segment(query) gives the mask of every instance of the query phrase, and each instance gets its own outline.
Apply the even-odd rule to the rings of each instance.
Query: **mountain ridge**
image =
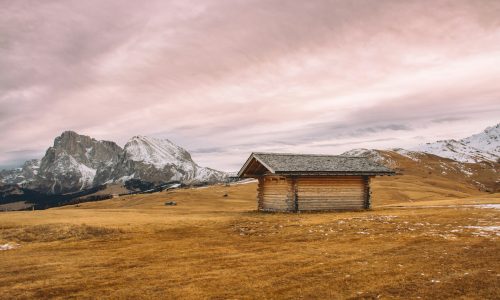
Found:
[[[474,162],[489,161],[499,161],[500,157],[500,123],[487,128],[481,132],[458,140],[453,139],[443,140],[439,140],[435,142],[423,144],[417,146],[409,149],[409,150],[428,153],[452,159],[457,161],[470,163]]]
[[[12,170],[5,170],[0,172],[0,182],[7,184],[16,184],[23,187],[52,194],[59,194],[83,190],[104,184],[121,183],[131,179],[137,179],[160,184],[161,183],[176,181],[189,184],[213,183],[222,181],[227,176],[224,172],[202,167],[195,163],[188,151],[166,139],[161,139],[143,136],[134,136],[126,144],[124,148],[111,141],[102,141],[71,131],[64,131],[61,135],[55,138],[52,146],[47,149],[45,154],[40,160],[31,160],[24,163],[22,167]]]
[[[194,162],[189,152],[169,140],[139,135],[134,136],[122,147],[111,141],[102,141],[71,131],[66,131],[56,138],[52,146],[48,148],[42,159],[26,161],[21,168],[0,172],[0,183],[9,184],[16,184],[22,187],[53,194],[80,191],[103,184],[124,183],[132,179],[141,180],[154,183],[179,182],[187,184],[210,183],[220,182],[227,177],[227,173],[208,168],[201,167]],[[390,167],[399,168],[396,162],[407,161],[416,163],[412,168],[426,168],[431,172],[439,169],[445,175],[451,170],[462,174],[469,182],[482,189],[497,191],[499,182],[492,181],[480,174],[487,174],[493,178],[498,178],[498,163],[500,155],[500,123],[487,128],[481,132],[459,140],[443,140],[407,149],[397,148],[385,150],[363,149],[353,149],[342,154],[356,156],[368,156],[385,164]],[[426,161],[440,162],[437,166],[424,165]]]

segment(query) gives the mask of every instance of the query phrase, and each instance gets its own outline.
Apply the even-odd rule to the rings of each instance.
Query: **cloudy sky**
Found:
[[[148,135],[169,139],[189,150],[199,164],[225,170],[237,170],[251,151],[270,151],[338,154],[349,149],[363,147],[375,148],[406,147],[445,138],[461,138],[500,122],[500,0],[405,1],[362,0],[328,1],[273,0],[169,1],[81,0],[50,1],[0,0],[0,168],[15,166],[26,159],[41,157],[54,138],[66,129],[101,139],[113,140],[122,146],[134,135]]]

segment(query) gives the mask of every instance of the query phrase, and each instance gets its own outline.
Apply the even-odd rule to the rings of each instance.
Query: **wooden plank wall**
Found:
[[[277,176],[271,176],[267,175],[259,178],[258,191],[258,209],[265,211],[309,211],[332,210],[358,210],[370,208],[370,191],[369,186],[370,178],[366,176],[316,177],[300,177],[296,178]]]
[[[368,190],[365,186],[367,182],[362,176],[344,176],[340,177],[301,177],[297,179],[298,210],[303,211],[328,210],[355,210],[364,209],[366,205],[367,195]]]
[[[293,189],[292,180],[289,178],[278,176],[264,176],[259,179],[259,186],[258,190],[259,194],[259,210],[270,211],[294,211],[293,194]]]

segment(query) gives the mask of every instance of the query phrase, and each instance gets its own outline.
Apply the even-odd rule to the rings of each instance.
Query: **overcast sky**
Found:
[[[237,170],[252,151],[298,152],[336,154],[358,147],[378,148],[401,147],[406,148],[439,139],[464,137],[500,122],[500,0],[406,1],[313,1],[292,0],[216,1],[134,1],[75,0],[51,1],[0,0],[0,168],[14,166],[29,158],[40,158],[56,136],[66,129],[101,139],[112,140],[123,146],[133,135],[147,135],[169,139],[190,151],[198,164],[224,170]]]

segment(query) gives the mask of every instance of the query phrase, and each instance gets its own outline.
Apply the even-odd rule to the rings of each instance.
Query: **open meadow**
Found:
[[[0,0],[0,300],[107,299],[247,300],[400,299],[500,300],[500,0],[292,0],[149,0]]]
[[[441,187],[420,186],[410,176],[373,180],[373,210],[357,212],[300,213],[256,213],[256,183],[179,190],[145,195],[137,195],[40,211],[0,213],[0,245],[8,244],[15,249],[0,251],[0,299],[81,298],[252,299],[302,299],[348,298],[388,299],[392,298],[419,299],[461,298],[498,299],[500,292],[500,195],[481,193],[456,197],[455,193],[466,193],[457,189],[453,193]],[[164,206],[165,201],[176,201],[178,206]]]

